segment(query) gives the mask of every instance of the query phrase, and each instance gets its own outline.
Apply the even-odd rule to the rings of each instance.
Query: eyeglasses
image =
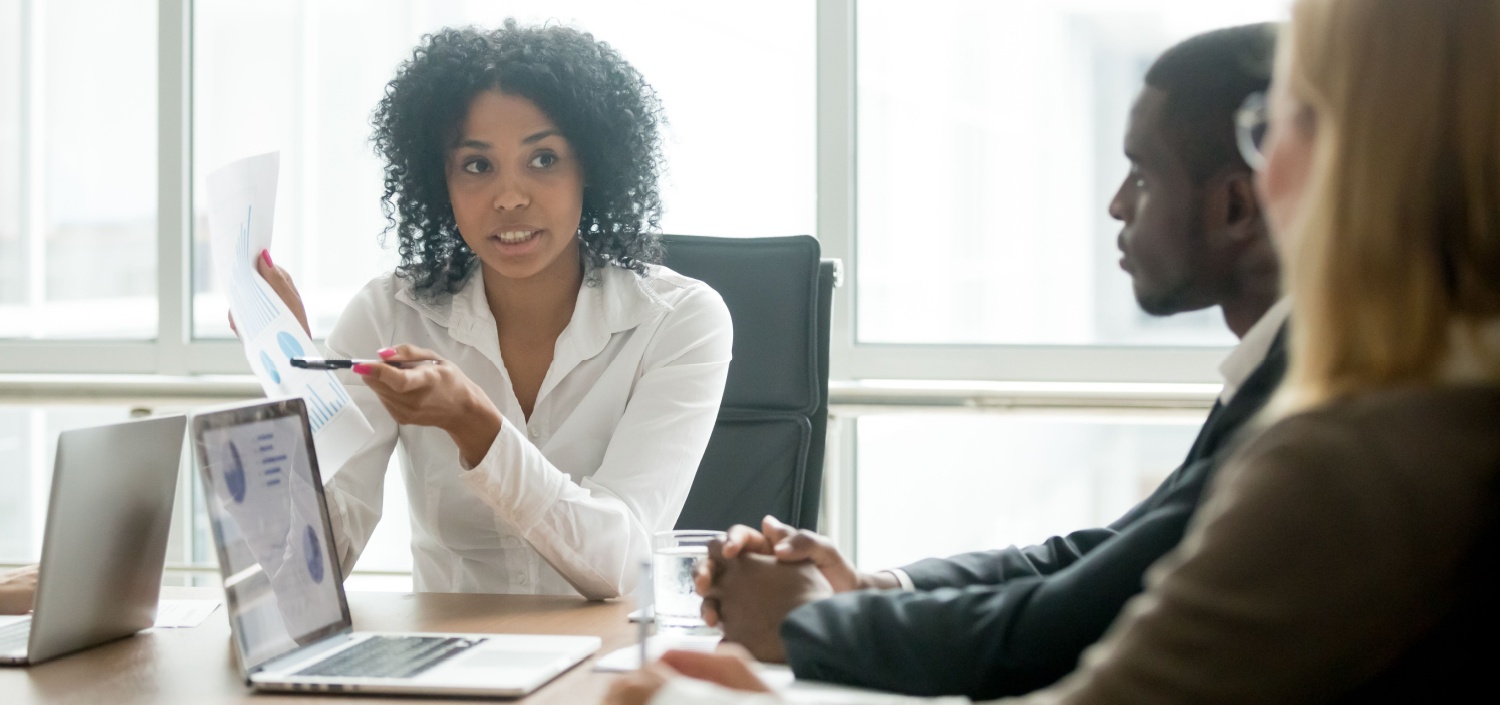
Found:
[[[1263,142],[1268,129],[1268,116],[1266,95],[1262,92],[1256,92],[1247,96],[1235,113],[1237,145],[1241,156],[1252,169],[1261,170],[1265,164],[1265,157],[1262,151]]]

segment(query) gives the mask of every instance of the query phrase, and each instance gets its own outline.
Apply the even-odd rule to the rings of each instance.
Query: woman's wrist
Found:
[[[482,461],[498,436],[503,423],[503,417],[491,401],[479,391],[471,386],[470,393],[460,407],[462,412],[445,429],[458,447],[461,458],[466,467],[475,467]]]

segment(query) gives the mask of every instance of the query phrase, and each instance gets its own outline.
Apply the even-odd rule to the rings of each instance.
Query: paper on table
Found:
[[[220,601],[210,599],[163,599],[159,602],[155,628],[191,628],[199,625],[219,607]]]
[[[816,703],[820,705],[878,705],[882,703],[908,703],[905,697],[823,682],[797,680],[789,667],[783,665],[758,663],[749,664],[756,676],[791,705],[802,703]],[[665,652],[672,649],[713,652],[721,640],[720,636],[668,634],[652,636],[647,642],[648,659],[655,661]],[[624,672],[636,670],[640,665],[639,649],[634,644],[611,652],[598,659],[593,667],[596,672]]]
[[[713,651],[722,638],[718,635],[708,635],[658,634],[648,638],[646,642],[647,659],[654,661],[669,650]],[[618,672],[631,671],[640,667],[641,662],[640,649],[636,644],[610,652],[595,662],[594,670],[602,672]]]
[[[208,175],[209,224],[212,234],[211,249],[219,284],[226,288],[231,311],[248,360],[268,398],[298,396],[305,400],[324,482],[371,436],[372,428],[331,372],[293,368],[288,359],[320,354],[295,317],[255,269],[255,258],[270,247],[280,153],[272,153],[241,159]]]

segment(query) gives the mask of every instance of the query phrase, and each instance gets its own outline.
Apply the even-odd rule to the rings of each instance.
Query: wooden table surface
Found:
[[[19,705],[34,703],[236,703],[341,705],[345,703],[380,703],[384,705],[425,702],[452,703],[456,700],[382,696],[250,694],[232,663],[226,611],[222,605],[197,628],[153,630],[27,668],[0,667],[0,704]],[[590,635],[601,636],[604,645],[594,658],[636,642],[636,626],[628,622],[629,602],[588,602],[579,598],[506,595],[350,592],[348,596],[355,629],[363,631],[418,631]],[[615,675],[594,672],[591,658],[522,700],[507,700],[528,705],[593,705],[599,702]],[[222,598],[220,591],[201,588],[164,588],[162,598]]]

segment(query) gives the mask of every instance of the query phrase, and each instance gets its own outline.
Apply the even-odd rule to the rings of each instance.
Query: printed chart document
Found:
[[[250,365],[269,398],[300,397],[306,401],[320,467],[325,470],[325,482],[372,435],[372,428],[332,372],[294,368],[289,361],[292,357],[319,356],[319,351],[288,308],[255,269],[255,259],[270,246],[280,154],[275,152],[239,160],[210,174],[207,180],[212,257],[220,286],[226,287],[230,308]]]
[[[157,617],[154,627],[158,629],[173,628],[193,628],[200,624],[219,607],[221,601],[210,599],[163,599],[159,601]]]

